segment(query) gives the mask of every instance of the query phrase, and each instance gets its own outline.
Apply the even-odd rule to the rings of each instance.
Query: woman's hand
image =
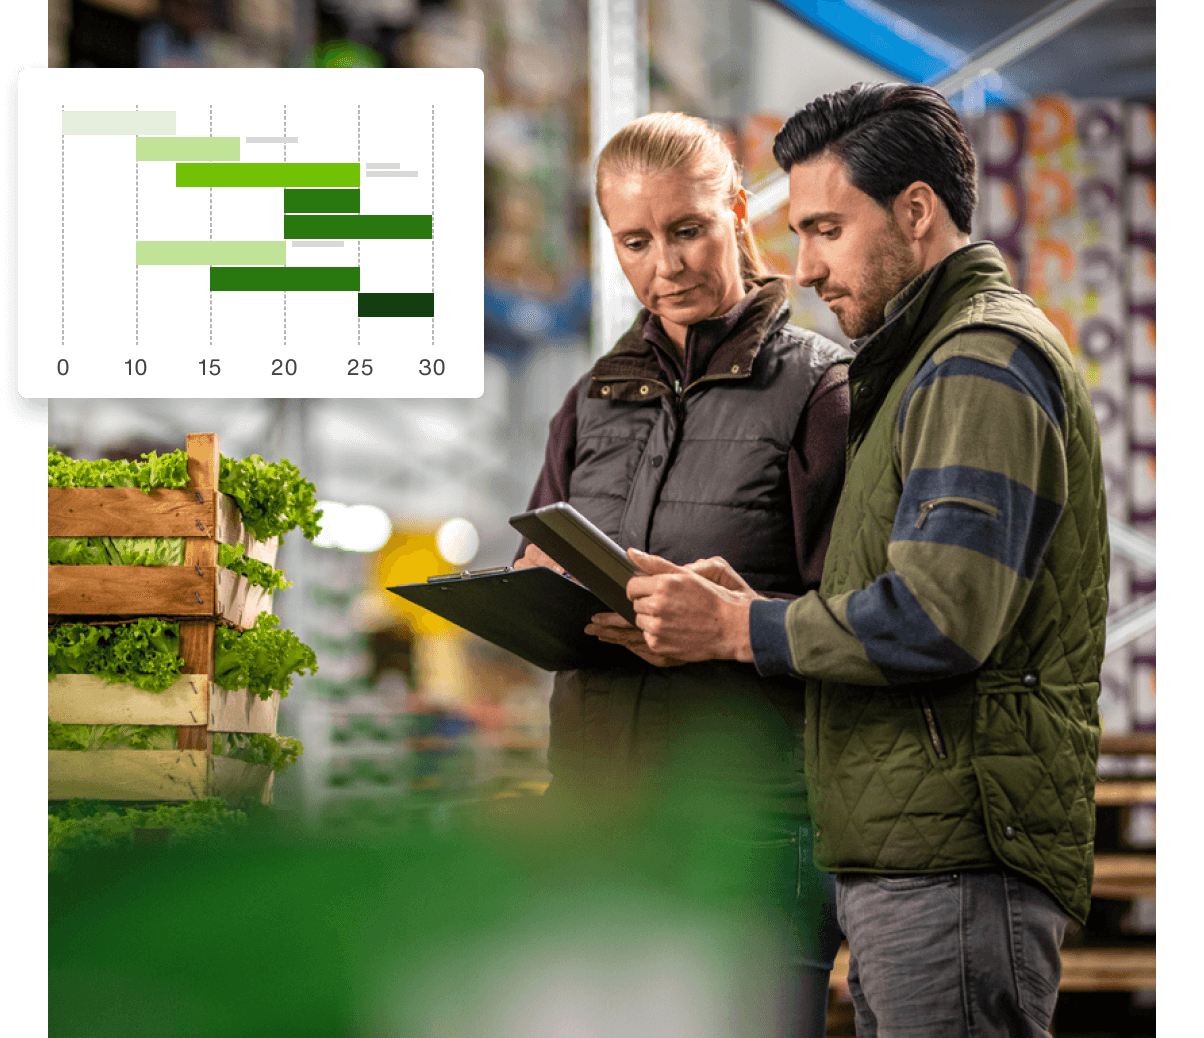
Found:
[[[642,631],[632,625],[620,615],[614,612],[595,614],[585,629],[585,633],[598,637],[602,641],[623,646],[651,665],[659,667],[669,667],[683,665],[685,661],[654,652],[647,644]]]
[[[529,544],[524,553],[511,567],[516,570],[541,566],[551,569],[561,574],[565,574],[565,570],[549,556],[534,544]]]

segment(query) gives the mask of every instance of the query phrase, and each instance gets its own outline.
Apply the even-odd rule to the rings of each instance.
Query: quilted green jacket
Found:
[[[888,322],[864,344],[850,369],[851,438],[845,487],[837,510],[821,588],[782,608],[792,672],[806,677],[806,760],[819,866],[837,872],[904,873],[949,871],[1004,864],[1039,883],[1079,922],[1087,915],[1093,869],[1094,783],[1099,741],[1097,700],[1103,651],[1109,557],[1099,435],[1087,390],[1062,337],[1031,300],[1012,287],[1001,257],[990,243],[964,247],[913,282],[890,304]]]

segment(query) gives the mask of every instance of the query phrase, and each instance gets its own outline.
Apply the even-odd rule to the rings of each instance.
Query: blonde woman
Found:
[[[621,266],[643,308],[633,325],[572,389],[551,423],[545,462],[528,507],[566,500],[618,542],[685,564],[721,555],[760,592],[791,598],[817,586],[842,477],[848,415],[847,350],[790,324],[786,282],[765,275],[750,229],[739,170],[722,138],[703,120],[673,112],[640,118],[619,131],[601,152],[595,191]],[[590,804],[625,804],[672,789],[706,797],[733,797],[752,809],[723,834],[759,870],[797,939],[802,1015],[795,1033],[823,1036],[828,976],[839,939],[832,916],[829,878],[813,869],[802,756],[802,683],[761,677],[752,666],[733,663],[682,664],[650,652],[638,628],[626,631],[629,666],[558,673],[551,702],[550,795]],[[534,546],[524,544],[516,566],[556,565]]]

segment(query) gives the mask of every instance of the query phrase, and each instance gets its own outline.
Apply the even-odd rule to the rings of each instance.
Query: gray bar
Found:
[[[245,143],[250,144],[283,144],[298,143],[298,137],[288,137],[280,136],[276,137],[260,136],[249,136],[244,138]]]
[[[62,111],[62,134],[67,135],[174,135],[176,131],[176,113],[172,111]]]
[[[418,171],[382,170],[370,170],[365,173],[365,177],[418,177]]]
[[[292,247],[343,247],[345,241],[325,240],[292,240]]]
[[[400,169],[400,163],[366,163],[366,169],[370,170],[375,169]]]

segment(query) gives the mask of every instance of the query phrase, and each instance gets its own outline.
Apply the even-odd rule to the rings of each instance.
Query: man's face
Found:
[[[885,304],[921,271],[921,264],[899,226],[892,210],[882,207],[850,183],[842,161],[827,153],[790,167],[788,225],[800,237],[795,277],[800,285],[813,287],[834,313],[844,334],[855,339],[875,331],[883,322]]]

